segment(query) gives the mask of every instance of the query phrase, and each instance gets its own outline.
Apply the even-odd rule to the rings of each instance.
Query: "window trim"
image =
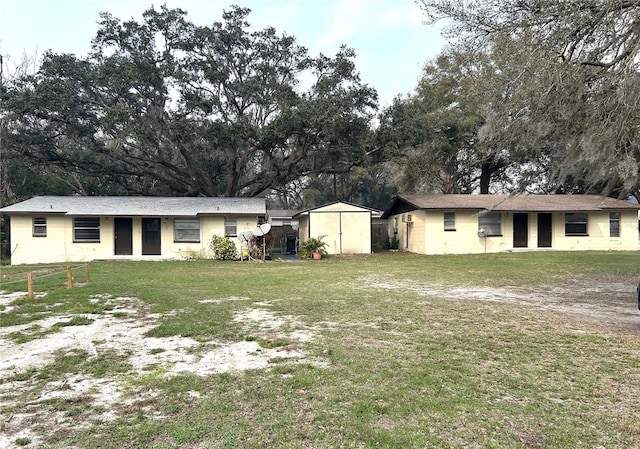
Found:
[[[174,243],[201,243],[201,223],[200,218],[196,217],[185,217],[183,218],[174,218],[173,229],[173,233]],[[181,231],[194,231],[197,230],[197,238],[178,238],[178,233]],[[193,227],[194,228],[185,227],[187,228],[179,227],[178,228],[178,224],[186,224],[189,223],[193,224],[197,223],[197,228]]]
[[[565,236],[588,236],[588,216],[587,212],[565,212]],[[584,226],[584,232],[580,231],[569,231],[568,228],[570,226]],[[574,218],[580,217],[584,215],[584,220],[578,220]]]
[[[43,237],[47,237],[47,225],[48,225],[46,217],[32,217],[32,236],[39,238]],[[37,219],[41,221],[40,223],[36,223]],[[35,230],[39,229],[42,231],[38,232]]]
[[[486,233],[486,237],[502,237],[502,212],[486,212],[483,214],[481,213],[478,217],[478,232],[480,229],[484,229]],[[492,224],[491,217],[498,218]],[[495,230],[496,225],[499,229]]]
[[[609,211],[609,234],[610,238],[621,238],[621,219],[619,211]],[[615,227],[615,232],[613,231]],[[616,224],[614,227],[614,223]]]
[[[224,222],[224,236],[229,237],[237,237],[238,235],[238,221],[236,217],[225,217]],[[232,233],[227,231],[233,226],[235,232]]]
[[[101,243],[101,221],[100,217],[88,217],[74,217],[73,222],[73,243]],[[77,230],[97,230],[97,238],[77,238]],[[96,225],[94,226],[78,226],[78,220],[82,220],[95,221]]]
[[[444,212],[443,217],[443,221],[444,231],[449,232],[456,231],[456,227],[455,212]],[[449,220],[448,218],[449,215]]]

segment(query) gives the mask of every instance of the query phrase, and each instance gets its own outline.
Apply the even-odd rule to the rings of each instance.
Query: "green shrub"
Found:
[[[238,253],[236,245],[228,236],[222,237],[215,235],[210,240],[209,246],[212,251],[214,259],[219,260],[238,260]]]
[[[326,247],[328,244],[323,241],[324,235],[321,235],[316,238],[309,238],[302,243],[299,250],[299,254],[300,258],[310,258],[314,252],[318,252],[323,255],[327,255]]]
[[[392,237],[388,237],[383,243],[383,249],[387,250],[394,249],[399,249],[399,239],[395,235]]]

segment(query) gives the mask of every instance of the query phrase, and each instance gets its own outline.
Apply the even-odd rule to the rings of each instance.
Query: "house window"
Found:
[[[398,234],[398,218],[396,215],[393,220],[393,235]]]
[[[225,236],[237,236],[237,219],[235,218],[225,218],[225,230],[224,232]]]
[[[200,221],[198,218],[194,218],[182,219],[176,218],[174,221],[174,242],[192,242],[196,243],[200,242]]]
[[[587,236],[587,213],[583,212],[577,213],[565,213],[565,236]]]
[[[502,236],[501,227],[501,213],[497,212],[489,212],[480,215],[478,219],[478,230],[484,230],[484,234],[487,236]]]
[[[73,242],[100,242],[100,218],[92,217],[78,217],[74,219],[73,232]]]
[[[456,230],[455,223],[455,213],[453,212],[444,212],[444,230],[447,231],[454,231]]]
[[[610,237],[620,237],[620,213],[618,212],[610,212],[609,215],[609,219]]]
[[[32,233],[33,237],[47,237],[47,219],[43,217],[33,217],[33,228]]]

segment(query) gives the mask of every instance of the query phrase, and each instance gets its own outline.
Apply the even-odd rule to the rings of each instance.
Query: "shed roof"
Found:
[[[584,212],[608,210],[621,210],[625,209],[640,210],[639,204],[597,195],[524,194],[506,195],[498,195],[443,194],[439,195],[398,195],[384,212],[383,218],[399,213],[422,209],[454,210],[459,209],[485,210],[500,212]]]
[[[265,198],[229,198],[207,197],[147,197],[125,196],[39,196],[0,209],[0,212],[7,214],[38,213],[95,216],[187,216],[210,215],[264,215],[266,211]]]
[[[373,215],[379,214],[380,211],[369,207],[363,206],[358,205],[344,201],[336,201],[329,203],[325,204],[316,207],[303,210],[294,215],[294,218],[303,215],[307,215],[311,212],[316,211],[326,211],[330,212],[349,211],[358,211],[369,212]]]

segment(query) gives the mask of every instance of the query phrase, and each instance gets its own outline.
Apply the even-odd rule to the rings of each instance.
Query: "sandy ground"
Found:
[[[515,287],[495,288],[449,288],[433,286],[424,287],[376,279],[362,279],[362,283],[370,288],[411,291],[422,297],[438,297],[452,299],[490,301],[528,306],[556,312],[581,322],[598,324],[620,329],[634,329],[640,331],[640,311],[638,310],[637,291],[638,284],[630,280],[628,283],[616,282],[609,283],[591,282],[572,285],[555,286],[544,289],[540,288]]]
[[[35,324],[46,330],[56,323],[68,321],[72,316],[57,316],[20,326],[0,327],[0,406],[10,412],[0,415],[0,448],[17,448],[17,438],[29,438],[33,447],[39,443],[39,434],[44,429],[83,426],[64,413],[48,410],[41,404],[59,398],[69,401],[90,401],[95,412],[92,421],[109,421],[117,418],[117,410],[136,400],[126,394],[126,387],[118,377],[98,378],[76,375],[43,384],[30,376],[25,380],[9,380],[15,375],[32,368],[42,367],[53,361],[56,355],[74,350],[86,351],[90,356],[98,356],[112,350],[125,355],[134,372],[142,374],[159,368],[165,376],[187,373],[203,376],[210,374],[249,369],[268,369],[271,359],[327,365],[323,360],[312,360],[299,348],[315,337],[315,331],[304,327],[293,317],[271,313],[269,302],[258,303],[236,314],[235,319],[246,327],[247,332],[287,338],[294,344],[282,348],[264,349],[255,341],[225,343],[213,341],[204,343],[188,338],[175,336],[164,338],[145,337],[145,333],[157,325],[162,316],[150,314],[143,303],[136,298],[103,296],[92,298],[114,307],[102,315],[82,315],[94,321],[87,325],[61,327],[58,331],[22,344],[17,344],[5,337],[10,333],[30,331]],[[529,288],[466,288],[424,287],[371,278],[362,278],[356,283],[365,289],[400,290],[415,293],[418,305],[432,297],[481,301],[494,301],[535,307],[561,314],[571,321],[587,322],[633,332],[640,331],[640,312],[637,308],[636,283],[593,283],[550,288],[545,290]],[[6,307],[0,316],[12,309],[11,302],[27,293],[4,294],[0,293],[0,303]],[[241,300],[246,298],[229,298],[208,301],[213,302]],[[288,327],[299,330],[285,332]],[[149,399],[153,397],[153,392],[148,392]]]
[[[162,338],[149,337],[144,334],[157,325],[162,316],[148,313],[144,305],[136,298],[102,296],[92,299],[111,305],[112,309],[101,315],[72,315],[85,317],[94,321],[87,325],[61,327],[58,331],[18,345],[6,337],[10,333],[28,332],[38,325],[41,330],[52,328],[53,324],[70,321],[71,315],[55,316],[18,326],[0,327],[0,407],[6,408],[18,403],[22,405],[11,412],[0,415],[0,448],[20,447],[14,443],[18,438],[27,438],[37,445],[40,430],[59,426],[74,426],[73,417],[43,411],[42,403],[60,398],[68,402],[91,402],[94,409],[103,410],[91,419],[107,421],[117,418],[114,408],[121,408],[133,400],[126,395],[126,386],[116,378],[97,378],[75,375],[43,385],[33,378],[17,381],[11,378],[30,369],[42,367],[52,362],[56,355],[76,350],[86,351],[90,357],[96,357],[109,351],[127,355],[127,362],[133,367],[133,371],[142,374],[151,370],[161,370],[166,377],[186,373],[201,376],[225,372],[252,369],[266,369],[272,360],[288,360],[298,363],[305,362],[325,367],[325,361],[308,359],[306,354],[296,349],[299,344],[314,338],[313,330],[281,331],[282,325],[295,323],[294,317],[276,316],[268,310],[270,303],[257,303],[257,308],[243,310],[235,315],[235,320],[244,324],[248,333],[289,339],[294,344],[272,349],[261,347],[257,341],[246,341],[227,343],[212,341],[204,343],[188,338],[177,336]],[[0,304],[5,305],[5,310],[0,316],[12,309],[11,302],[27,293],[0,294]]]

